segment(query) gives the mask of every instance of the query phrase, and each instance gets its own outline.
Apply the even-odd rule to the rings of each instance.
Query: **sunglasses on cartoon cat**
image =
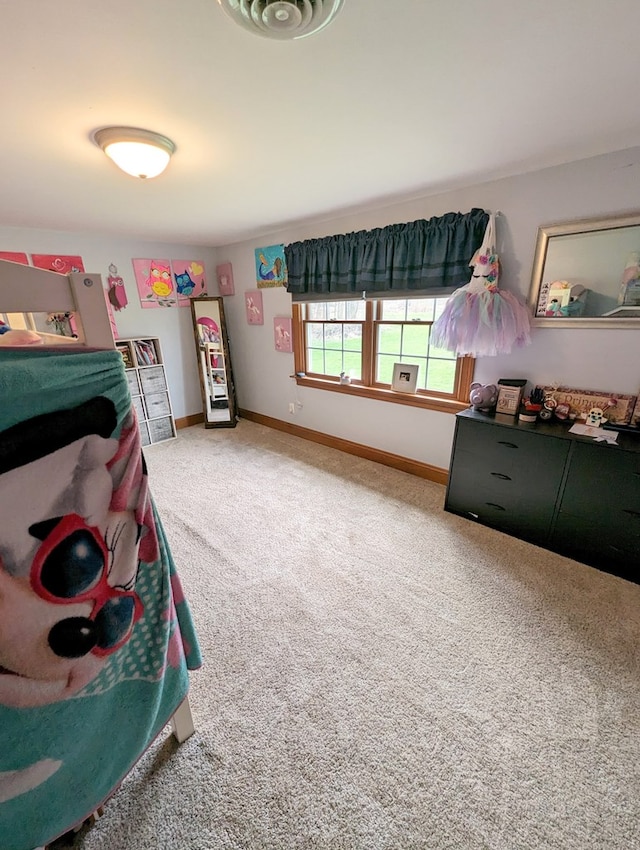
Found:
[[[125,643],[143,612],[142,602],[134,591],[113,587],[108,583],[109,553],[104,539],[98,529],[87,525],[81,517],[74,513],[60,518],[56,518],[31,526],[30,533],[42,541],[33,562],[31,572],[31,585],[37,595],[48,602],[61,605],[88,602],[94,604],[89,617],[69,617],[58,622],[50,630],[48,638],[50,649],[61,658],[78,658],[91,653],[100,657],[110,655]]]

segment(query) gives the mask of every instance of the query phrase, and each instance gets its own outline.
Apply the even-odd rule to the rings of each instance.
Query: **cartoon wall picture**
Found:
[[[233,272],[231,263],[226,263],[216,266],[216,273],[220,295],[225,296],[234,295],[235,291],[234,286]]]
[[[289,317],[274,317],[274,332],[275,350],[290,353],[293,351],[292,330],[292,319]]]
[[[109,274],[107,278],[107,291],[109,304],[117,311],[124,309],[128,305],[128,301],[123,278],[118,273],[117,267],[113,263],[109,265]]]
[[[207,294],[204,263],[202,261],[190,260],[172,260],[171,264],[176,290],[178,302],[178,306],[189,306],[189,298],[202,296]]]
[[[68,274],[74,272],[84,272],[85,268],[82,258],[76,255],[45,255],[31,254],[32,263],[35,267],[56,272],[62,274]]]
[[[142,308],[169,307],[177,307],[177,298],[169,259],[150,259],[133,259],[132,263]]]
[[[255,249],[256,280],[258,288],[265,288],[279,286],[285,286],[288,279],[284,251],[284,245],[281,244]]]
[[[41,706],[68,699],[96,678],[110,658],[127,643],[144,607],[135,589],[139,560],[154,561],[158,554],[155,528],[147,501],[146,479],[135,420],[131,417],[119,440],[110,437],[116,423],[115,407],[109,398],[97,397],[74,408],[34,417],[0,433],[0,503],[4,520],[0,542],[0,705],[18,708]],[[132,475],[121,475],[128,462],[132,463]]]
[[[119,334],[112,304],[109,298],[109,293],[105,288],[104,293],[106,306],[111,329],[114,339],[119,339]]]
[[[28,265],[28,258],[26,253],[18,252],[0,251],[0,260],[6,260],[12,262],[18,263],[24,265]]]
[[[259,290],[250,290],[245,292],[245,301],[246,315],[248,324],[262,325],[264,322],[262,292]]]

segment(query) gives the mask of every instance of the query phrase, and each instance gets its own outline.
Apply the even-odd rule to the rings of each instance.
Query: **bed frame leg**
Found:
[[[186,697],[171,719],[171,724],[173,733],[178,743],[182,743],[190,737],[194,733],[195,729],[189,704],[188,698]]]

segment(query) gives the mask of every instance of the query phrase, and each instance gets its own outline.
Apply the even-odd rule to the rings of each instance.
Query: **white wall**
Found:
[[[0,227],[0,251],[18,251],[30,254],[64,254],[82,256],[86,272],[101,274],[106,285],[110,264],[114,264],[124,281],[129,305],[121,311],[113,311],[120,337],[155,336],[160,338],[174,414],[177,418],[201,411],[202,407],[196,368],[196,358],[190,307],[141,309],[132,266],[132,258],[185,259],[202,260],[206,269],[210,294],[217,294],[217,284],[215,280],[215,250],[207,247],[147,242],[138,240],[78,233],[21,228]]]
[[[501,285],[527,298],[538,226],[635,210],[640,206],[640,147],[628,150],[376,209],[366,210],[315,223],[299,223],[256,239],[218,249],[219,262],[232,261],[236,295],[224,298],[239,405],[253,411],[444,468],[448,466],[454,423],[453,415],[307,388],[297,388],[291,376],[294,356],[274,351],[272,317],[291,314],[290,296],[281,288],[263,290],[265,325],[252,327],[246,323],[242,293],[255,288],[254,251],[257,247],[382,226],[478,207],[503,213],[498,220],[498,247],[502,263]],[[531,381],[636,394],[640,387],[640,331],[636,330],[596,330],[533,328],[531,345],[510,355],[477,360],[475,378],[486,383],[505,377],[524,377]],[[292,418],[287,405],[298,397],[304,406]]]
[[[501,286],[527,297],[538,227],[569,220],[636,211],[640,205],[640,147],[616,153],[405,202],[383,208],[363,210],[318,222],[293,224],[277,232],[266,233],[259,238],[218,249],[142,242],[130,239],[17,228],[0,228],[0,250],[82,255],[87,270],[107,276],[110,262],[116,264],[126,283],[130,305],[115,316],[121,336],[156,335],[162,338],[174,411],[177,417],[202,411],[189,309],[140,309],[130,259],[148,256],[203,259],[208,273],[210,294],[217,294],[214,264],[230,261],[233,267],[236,294],[224,299],[239,405],[246,409],[444,468],[448,467],[454,424],[452,415],[307,388],[297,388],[292,378],[294,357],[274,350],[273,316],[291,314],[290,297],[283,288],[263,289],[265,325],[248,326],[245,316],[243,291],[255,288],[254,248],[403,222],[478,207],[503,212],[498,221],[498,246],[502,263]],[[477,360],[475,378],[486,383],[502,377],[524,377],[533,382],[557,383],[616,392],[637,393],[640,387],[640,331],[534,328],[532,345],[507,356]],[[298,398],[304,406],[292,417],[288,412],[288,404]]]

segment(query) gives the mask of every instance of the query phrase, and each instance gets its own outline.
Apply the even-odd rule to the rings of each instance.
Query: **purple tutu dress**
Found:
[[[519,347],[530,344],[530,321],[527,307],[511,292],[498,290],[499,261],[495,248],[495,216],[491,214],[489,220],[482,245],[469,264],[474,268],[471,280],[452,293],[441,316],[433,323],[431,334],[431,345],[454,352],[460,356],[492,356],[509,353],[514,346]]]

